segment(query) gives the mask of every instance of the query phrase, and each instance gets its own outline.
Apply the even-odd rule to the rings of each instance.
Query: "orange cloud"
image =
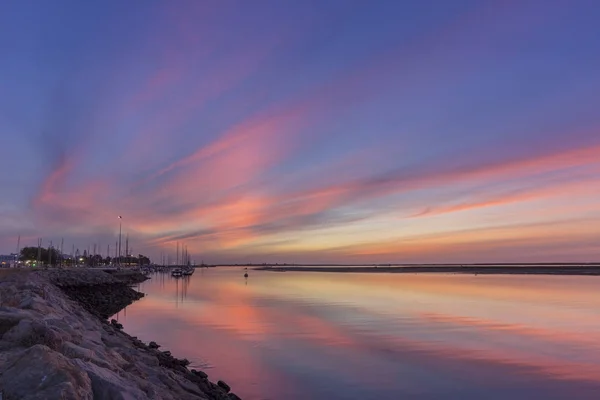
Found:
[[[597,220],[582,218],[583,219],[526,224],[521,223],[473,229],[460,228],[448,232],[406,236],[385,242],[379,242],[351,245],[340,250],[344,253],[367,258],[376,256],[395,258],[400,257],[404,262],[421,259],[425,255],[436,262],[454,262],[465,263],[484,255],[497,262],[527,261],[526,253],[541,257],[547,260],[556,260],[557,255],[552,251],[570,246],[578,242],[588,242],[598,235]]]
[[[510,191],[494,195],[490,195],[484,192],[482,195],[476,194],[475,200],[467,201],[458,204],[429,207],[424,211],[415,215],[414,217],[430,216],[465,211],[482,208],[491,207],[503,206],[516,203],[532,201],[553,197],[563,196],[567,193],[571,196],[576,196],[589,195],[600,190],[600,181],[586,179],[582,180],[575,180],[575,181],[547,184],[541,187],[533,187]],[[477,199],[479,196],[484,199]]]
[[[321,189],[301,191],[273,196],[249,193],[228,197],[221,203],[189,209],[180,217],[205,221],[214,231],[235,232],[236,239],[230,245],[235,246],[260,237],[263,233],[253,230],[253,226],[275,224],[284,221],[290,221],[292,225],[280,225],[279,229],[294,230],[294,219],[313,215],[337,208],[342,205],[392,193],[411,190],[412,186],[400,185],[393,187],[387,182],[382,181],[383,190],[368,181],[328,186]],[[482,198],[451,205],[444,205],[428,209],[418,216],[428,216],[544,199],[567,194],[582,196],[589,195],[595,190],[596,181],[583,181],[549,183],[545,186],[509,191],[495,195],[486,195]],[[520,175],[566,169],[575,166],[591,166],[585,163],[596,162],[594,156],[600,148],[596,147],[569,151],[516,162],[510,161],[505,164],[494,164],[485,168],[481,167],[472,172],[468,170],[454,175],[454,179],[465,180],[469,177],[506,178],[507,171]],[[251,153],[256,153],[256,148],[243,146],[240,154],[230,149],[251,136],[253,141],[260,142],[260,135],[243,135],[248,131],[241,129],[242,135],[231,139],[227,136],[221,141],[202,149],[173,168],[181,168],[186,165],[222,155],[213,165],[224,164],[236,165],[235,160],[242,160],[241,172],[225,168],[220,180],[219,192],[250,181],[261,174],[269,165],[259,160],[253,169],[253,161],[248,162],[248,168],[244,168],[244,152],[249,148]],[[456,244],[472,242],[479,243],[483,240],[498,241],[511,238],[525,239],[527,234],[540,234],[528,229],[518,229],[505,229],[501,236],[492,237],[499,234],[498,229],[490,229],[487,237],[478,232],[466,233],[452,233],[453,240],[447,241],[450,236],[446,234],[437,236],[448,244],[438,241],[435,246],[428,238],[413,238],[410,242],[411,249],[401,248],[409,253],[418,252],[443,251]],[[383,253],[392,255],[399,252],[398,242],[389,245],[381,244],[348,248],[354,254],[370,255]],[[193,195],[198,188],[192,187],[188,193],[182,188],[186,185],[184,181],[179,181],[165,191],[186,196]],[[424,184],[414,178],[414,185],[433,185],[446,173],[442,172],[429,177],[423,176]],[[206,167],[198,170],[200,174],[211,169]],[[268,161],[269,153],[262,153]],[[263,140],[269,140],[268,133]],[[422,242],[416,245],[416,239]],[[278,132],[274,129],[267,132]],[[446,179],[445,184],[452,182]],[[254,160],[252,154],[249,160]],[[243,239],[237,239],[241,235]]]

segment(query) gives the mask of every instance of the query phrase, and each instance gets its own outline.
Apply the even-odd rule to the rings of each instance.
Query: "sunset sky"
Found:
[[[8,0],[0,4],[0,255],[16,251],[19,234],[23,245],[35,245],[38,238],[80,248],[116,245],[120,214],[135,254],[175,254],[176,243],[185,244],[198,262],[511,262],[600,260],[600,3],[594,0],[470,1],[230,0],[31,1]]]

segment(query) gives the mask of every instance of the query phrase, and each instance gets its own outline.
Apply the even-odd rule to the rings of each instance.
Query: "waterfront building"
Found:
[[[11,267],[15,265],[16,265],[17,259],[18,259],[17,254],[13,253],[9,255],[0,255],[0,266],[3,267]]]

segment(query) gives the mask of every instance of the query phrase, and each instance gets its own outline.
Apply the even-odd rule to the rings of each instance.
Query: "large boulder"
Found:
[[[4,311],[0,311],[0,338],[7,332],[9,331],[17,325],[18,325],[21,320],[28,316],[22,312],[18,311],[10,312]]]
[[[50,328],[42,321],[34,321],[26,319],[21,319],[19,323],[3,335],[2,340],[12,342],[23,347],[31,347],[40,344],[48,347],[54,350],[59,350],[65,338],[58,332]]]
[[[117,369],[117,365],[112,365],[107,359],[104,354],[100,354],[100,356],[93,350],[79,346],[71,342],[67,341],[62,344],[61,353],[67,357],[73,359],[81,359],[85,361],[93,363],[98,366],[104,368],[111,370]]]
[[[48,304],[42,297],[34,295],[30,295],[20,302],[19,308],[24,309],[34,310],[39,312],[46,313],[50,312],[52,309]]]
[[[80,359],[78,359],[73,362],[78,366],[81,371],[85,371],[91,381],[94,400],[145,400],[149,397],[143,392],[134,384],[125,380],[115,373],[109,370],[90,363],[85,362]]]
[[[61,349],[61,353],[71,359],[76,358],[80,358],[86,360],[88,360],[95,357],[95,354],[93,350],[87,349],[79,346],[71,342],[67,341],[62,344]]]
[[[10,364],[9,368],[0,374],[0,385],[6,398],[16,398],[24,400],[44,400],[49,399],[82,400],[93,399],[91,380],[87,374],[74,365],[71,360],[43,345],[36,345],[23,351],[14,363]]]

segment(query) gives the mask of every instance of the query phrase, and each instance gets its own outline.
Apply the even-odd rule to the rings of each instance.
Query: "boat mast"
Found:
[[[15,266],[17,266],[19,262],[20,254],[20,235],[18,235],[17,247],[16,264]]]

